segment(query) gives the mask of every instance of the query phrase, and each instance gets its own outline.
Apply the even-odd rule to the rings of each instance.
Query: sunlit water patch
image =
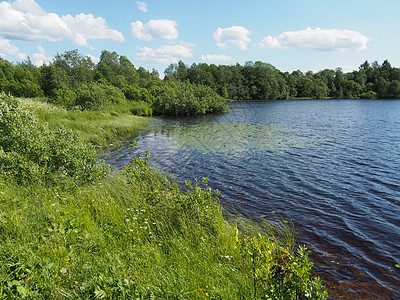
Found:
[[[271,153],[283,153],[292,148],[299,148],[309,146],[315,146],[319,140],[309,130],[303,129],[299,129],[292,127],[284,127],[279,125],[267,124],[222,123],[214,122],[202,122],[194,124],[166,126],[162,132],[170,141],[171,146],[175,146],[182,150],[196,150],[203,154],[216,153],[220,153],[232,156],[238,156],[243,150],[250,151],[255,151],[266,150]]]

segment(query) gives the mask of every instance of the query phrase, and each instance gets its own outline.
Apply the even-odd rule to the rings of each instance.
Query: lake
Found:
[[[154,118],[152,124],[137,136],[138,150],[134,153],[129,142],[107,154],[107,162],[119,168],[127,164],[133,155],[150,149],[152,165],[171,173],[180,181],[197,178],[208,177],[210,187],[221,190],[221,202],[228,208],[250,217],[270,219],[290,218],[296,228],[297,244],[305,244],[312,251],[315,273],[323,277],[331,298],[366,299],[400,299],[400,183],[400,100],[298,100],[294,101],[251,102],[235,102],[229,104],[230,110],[225,114],[191,118],[173,119]]]

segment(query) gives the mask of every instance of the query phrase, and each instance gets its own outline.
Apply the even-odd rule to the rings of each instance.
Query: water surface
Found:
[[[248,216],[269,218],[288,217],[295,223],[297,234],[297,242],[311,249],[316,272],[323,277],[330,293],[330,298],[343,297],[349,299],[400,299],[400,269],[395,266],[400,263],[400,100],[329,100],[316,101],[235,102],[230,104],[230,111],[222,115],[180,119],[154,119],[151,125],[137,137],[139,152],[150,150],[152,163],[160,169],[173,173],[178,180],[208,177],[210,186],[220,190],[223,203]],[[110,153],[107,161],[117,167],[121,167],[128,163],[134,153],[128,144]]]

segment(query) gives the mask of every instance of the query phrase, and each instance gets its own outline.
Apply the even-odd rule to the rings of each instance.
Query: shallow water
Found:
[[[311,250],[316,273],[322,276],[330,291],[330,298],[363,299],[400,299],[400,270],[396,265],[400,264],[400,100],[344,100],[306,101],[245,102],[230,103],[230,112],[222,115],[174,120],[155,118],[151,125],[137,136],[139,153],[150,149],[152,164],[175,175],[178,180],[208,177],[210,186],[221,191],[221,202],[248,216],[270,219],[288,217],[295,223],[297,234],[297,243],[306,245]],[[126,166],[134,153],[128,143],[108,154],[107,161],[117,167]]]

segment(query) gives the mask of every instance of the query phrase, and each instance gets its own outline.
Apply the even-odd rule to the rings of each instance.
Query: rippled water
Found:
[[[152,164],[175,175],[178,180],[209,177],[211,187],[220,189],[223,203],[246,215],[265,218],[290,217],[296,226],[298,243],[307,245],[313,252],[316,272],[323,277],[332,298],[341,297],[348,299],[400,299],[400,270],[396,265],[400,264],[400,100],[331,100],[319,101],[238,102],[230,104],[230,112],[222,115],[174,120],[170,119],[157,119],[137,137],[139,151],[151,150]],[[128,144],[108,154],[107,161],[117,167],[121,167],[129,162],[133,153]]]

